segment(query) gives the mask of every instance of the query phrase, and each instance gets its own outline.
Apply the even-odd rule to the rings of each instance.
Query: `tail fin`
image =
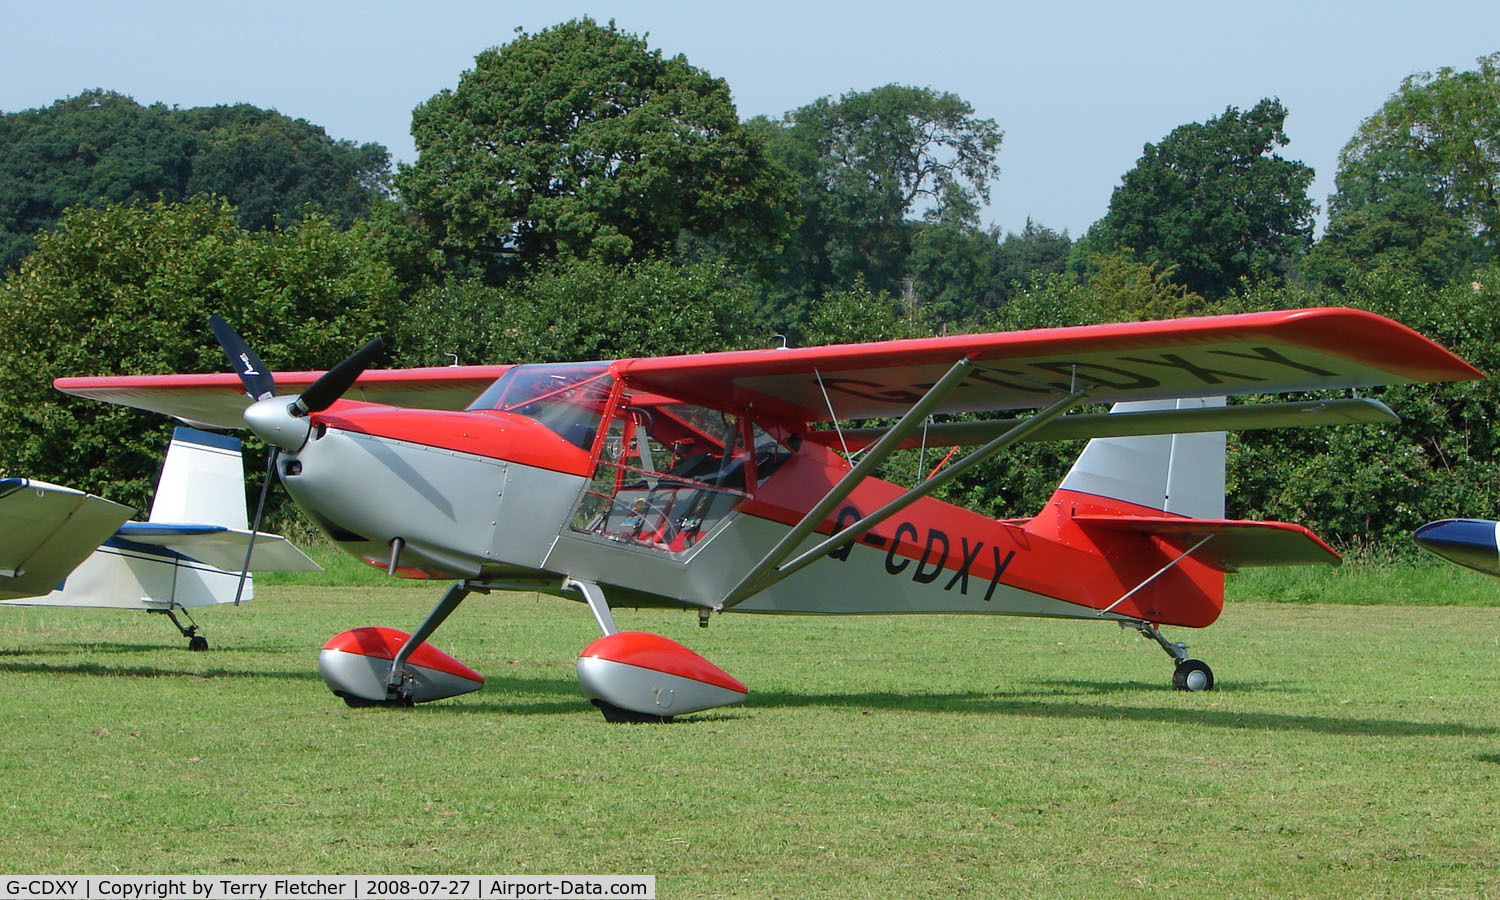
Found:
[[[243,530],[248,528],[244,473],[239,439],[185,427],[177,427],[169,446],[148,520],[152,523],[191,523]]]
[[[1192,518],[1221,519],[1224,515],[1226,434],[1221,432],[1092,439],[1058,488],[1062,491],[1125,502],[1134,506]],[[1118,403],[1110,411],[1119,413],[1169,409],[1220,407],[1226,405],[1223,397],[1199,398]]]

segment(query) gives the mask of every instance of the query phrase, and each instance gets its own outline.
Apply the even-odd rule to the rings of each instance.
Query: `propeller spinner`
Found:
[[[250,430],[274,448],[294,452],[304,445],[310,432],[309,414],[327,409],[343,395],[384,350],[383,339],[376,337],[340,363],[327,371],[305,390],[289,402],[276,398],[274,377],[240,335],[218,315],[210,317],[210,326],[224,351],[231,366],[239,376],[246,394],[256,401],[245,411],[245,421]]]
[[[218,315],[211,315],[210,325],[231,366],[240,378],[246,394],[254,400],[244,413],[246,426],[270,446],[266,476],[263,482],[235,600],[239,605],[254,548],[255,534],[259,532],[267,494],[281,451],[297,452],[305,445],[311,429],[308,415],[326,409],[339,399],[384,350],[384,343],[378,336],[321,376],[303,392],[289,402],[276,396],[274,377],[240,335]]]

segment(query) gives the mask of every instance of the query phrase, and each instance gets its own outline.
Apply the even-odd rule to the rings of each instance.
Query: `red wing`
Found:
[[[748,407],[795,422],[900,416],[959,359],[971,358],[976,367],[937,411],[946,413],[1042,407],[1076,384],[1093,387],[1090,402],[1297,391],[1481,378],[1479,371],[1410,328],[1366,311],[1331,308],[947,337],[783,350],[764,350],[627,360],[616,364],[616,374],[643,388],[709,407],[733,411]]]
[[[238,376],[232,373],[214,374],[58,378],[53,384],[62,392],[169,415],[196,425],[217,428],[242,428],[242,413],[250,401],[242,389]],[[455,366],[401,370],[369,370],[361,375],[344,399],[420,408],[462,410],[510,366]],[[274,373],[278,393],[292,396],[309,386],[323,373],[319,372]]]

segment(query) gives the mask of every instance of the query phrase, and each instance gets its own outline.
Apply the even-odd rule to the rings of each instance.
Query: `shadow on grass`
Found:
[[[1251,730],[1294,730],[1333,735],[1376,737],[1407,736],[1487,736],[1500,734],[1500,728],[1453,723],[1215,710],[1211,709],[1112,705],[1064,698],[1048,699],[1035,692],[1001,694],[994,692],[907,693],[887,692],[835,693],[752,691],[744,704],[677,717],[672,724],[712,723],[752,718],[756,708],[802,708],[855,709],[1152,722]],[[560,715],[595,713],[575,680],[560,677],[532,678],[509,676],[487,679],[482,693],[426,708],[435,714]],[[1056,684],[1076,696],[1086,693],[1105,694],[1150,691],[1150,686],[1129,682],[1068,682]],[[1162,693],[1175,698],[1191,697],[1162,687]]]
[[[747,711],[759,707],[801,708],[805,707],[858,708],[921,712],[943,712],[1066,719],[1091,719],[1151,722],[1255,730],[1294,730],[1333,735],[1382,737],[1399,736],[1488,736],[1500,733],[1500,728],[1453,723],[1231,711],[1209,709],[1110,705],[1071,700],[1029,699],[986,692],[928,693],[899,694],[892,692],[828,694],[752,691],[744,707]],[[1185,696],[1166,690],[1173,696]]]
[[[154,666],[124,666],[93,662],[83,662],[61,665],[33,663],[0,662],[0,673],[56,675],[75,675],[132,678],[181,677],[212,679],[219,678],[265,678],[299,680],[319,678],[317,671],[270,671],[223,668],[211,668],[200,671],[185,670]]]
[[[725,722],[749,718],[757,708],[877,709],[891,711],[979,714],[1041,718],[1138,721],[1253,730],[1298,730],[1321,734],[1355,736],[1487,736],[1500,734],[1500,728],[1452,723],[1217,710],[1196,707],[1114,705],[1073,699],[1089,695],[1137,694],[1154,690],[1143,682],[1029,681],[1037,688],[1025,691],[897,692],[892,691],[829,693],[753,690],[743,705],[677,717],[673,724]],[[487,677],[480,694],[421,708],[428,714],[567,715],[594,712],[575,679],[558,676],[534,677],[502,675]],[[0,673],[48,674],[127,678],[185,677],[198,678],[267,678],[300,681],[321,679],[316,670],[270,671],[224,668],[195,671],[155,666],[122,666],[90,661],[61,665],[0,661]],[[87,652],[142,652],[141,645],[106,644],[90,645]],[[1235,684],[1235,690],[1255,689],[1294,690],[1278,686]],[[1160,694],[1187,701],[1193,696],[1161,687]],[[1500,764],[1500,753],[1480,756],[1481,761]],[[6,651],[2,657],[22,654]]]
[[[1169,672],[1166,677],[1157,682],[1127,681],[1091,681],[1075,679],[1029,679],[1015,683],[1034,687],[1026,694],[1053,695],[1102,695],[1149,692],[1157,690],[1171,691]],[[1262,682],[1250,682],[1235,680],[1228,690],[1238,694],[1264,692],[1273,692],[1277,694],[1301,693],[1302,689],[1285,683]],[[1221,686],[1217,691],[1225,692]]]

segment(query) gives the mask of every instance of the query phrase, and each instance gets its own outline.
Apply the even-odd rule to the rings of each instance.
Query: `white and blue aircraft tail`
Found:
[[[189,650],[204,650],[209,646],[186,610],[209,605],[241,602],[253,598],[253,571],[317,571],[320,567],[282,536],[249,531],[239,440],[180,426],[171,440],[148,520],[131,522],[132,508],[74,489],[25,478],[0,478],[0,604],[132,609],[165,614],[189,641]]]

